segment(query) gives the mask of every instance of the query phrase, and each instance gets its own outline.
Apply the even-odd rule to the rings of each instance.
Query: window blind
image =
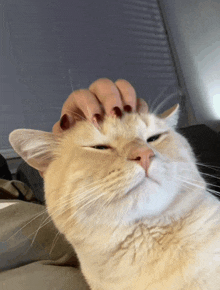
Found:
[[[11,131],[17,128],[28,128],[51,131],[53,124],[59,119],[62,105],[73,89],[86,88],[96,79],[102,77],[107,77],[113,80],[120,78],[126,79],[132,83],[136,89],[138,97],[144,98],[154,108],[166,98],[166,102],[159,109],[164,110],[177,102],[183,102],[183,98],[179,93],[179,86],[165,28],[158,4],[156,0],[82,0],[68,0],[64,1],[54,0],[4,0],[2,6],[3,20],[0,29],[2,40],[0,63],[1,86],[0,127],[0,150],[6,150],[11,147],[8,142],[8,136]]]

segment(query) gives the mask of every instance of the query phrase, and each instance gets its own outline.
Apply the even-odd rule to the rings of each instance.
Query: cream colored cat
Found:
[[[161,117],[148,113],[127,113],[121,118],[106,117],[99,129],[87,121],[80,121],[71,129],[67,131],[60,137],[45,132],[21,129],[10,133],[10,141],[15,150],[33,167],[44,172],[45,194],[48,211],[60,232],[64,234],[77,252],[83,274],[92,290],[171,290],[220,289],[220,202],[207,192],[205,182],[197,169],[194,156],[186,139],[174,130],[178,119],[178,106],[174,106]]]

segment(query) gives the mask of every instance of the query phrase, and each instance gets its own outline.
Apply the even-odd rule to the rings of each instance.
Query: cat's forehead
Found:
[[[135,138],[144,138],[148,135],[155,134],[155,132],[166,130],[168,129],[166,123],[162,120],[153,114],[143,114],[139,115],[138,113],[126,113],[121,119],[117,118],[107,117],[102,127],[101,132],[105,135],[111,136],[113,139],[121,136],[125,136],[130,139]]]
[[[84,121],[78,123],[72,132],[74,133],[69,136],[74,138],[74,143],[82,144],[88,142],[100,142],[107,143],[116,139],[120,138],[127,139],[127,140],[136,138],[145,139],[149,136],[159,133],[162,131],[167,129],[165,122],[161,120],[152,114],[148,114],[140,115],[137,113],[125,113],[122,118],[117,118],[106,116],[103,123],[101,124],[99,129],[92,124],[88,121],[84,122]]]
[[[104,121],[100,131],[103,135],[108,136],[113,139],[123,136],[128,138],[137,137],[141,137],[146,130],[147,127],[150,122],[149,123],[148,117],[145,122],[141,119],[139,115],[134,113],[132,114],[124,114],[122,118],[105,117],[105,121]]]

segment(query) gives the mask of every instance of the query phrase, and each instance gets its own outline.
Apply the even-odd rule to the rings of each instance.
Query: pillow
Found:
[[[0,241],[0,288],[10,290],[32,290],[37,289],[45,290],[49,289],[60,290],[90,290],[84,279],[79,268],[79,263],[75,252],[73,248],[66,240],[62,234],[59,234],[53,223],[48,216],[44,206],[28,202],[16,200],[9,205],[8,200],[0,200],[0,218],[1,222]]]

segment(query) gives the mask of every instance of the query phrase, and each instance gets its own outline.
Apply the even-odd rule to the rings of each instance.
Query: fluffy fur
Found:
[[[32,166],[44,172],[45,194],[48,211],[58,229],[63,234],[76,250],[83,273],[92,290],[172,290],[220,289],[220,214],[219,201],[207,191],[206,184],[197,169],[194,155],[186,139],[174,130],[178,117],[178,108],[176,107],[160,118],[151,113],[127,113],[121,118],[106,117],[99,129],[87,121],[81,121],[58,138],[51,133],[23,129],[11,132],[10,141],[15,150]],[[151,160],[147,174],[131,153],[139,147],[152,149],[155,155]],[[148,138],[160,134],[159,138],[153,141]],[[93,147],[99,145],[108,147]]]

